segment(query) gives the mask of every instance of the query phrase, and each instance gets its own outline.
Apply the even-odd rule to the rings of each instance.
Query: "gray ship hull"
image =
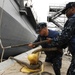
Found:
[[[0,20],[1,20],[0,31],[0,36],[2,43],[4,47],[7,46],[21,44],[30,43],[28,42],[33,42],[36,38],[36,34],[34,29],[31,24],[25,16],[21,15],[20,15],[18,7],[16,4],[13,0],[5,0],[4,6],[2,9],[1,5],[3,4],[2,1],[4,0],[0,0],[0,18],[2,14],[2,18]],[[28,50],[29,50],[29,47],[25,46],[26,47],[21,47],[9,49],[6,49],[4,54],[4,58],[8,58],[9,56],[13,56],[19,54]],[[2,51],[4,50],[0,49],[0,58],[2,53]],[[2,12],[3,9],[3,14]],[[14,7],[13,5],[14,3]]]

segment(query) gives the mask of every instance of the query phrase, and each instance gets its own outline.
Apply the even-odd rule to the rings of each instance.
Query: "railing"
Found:
[[[61,29],[63,29],[63,26],[65,22],[67,19],[65,15],[62,15],[62,10],[65,8],[62,6],[49,6],[49,12],[47,18],[47,20],[49,23],[52,22],[58,27]]]

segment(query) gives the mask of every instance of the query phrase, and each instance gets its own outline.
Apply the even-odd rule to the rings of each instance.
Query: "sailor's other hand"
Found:
[[[52,39],[51,38],[47,38],[47,42],[50,43],[51,43]]]
[[[31,43],[28,45],[28,46],[32,48],[36,46],[35,45]]]

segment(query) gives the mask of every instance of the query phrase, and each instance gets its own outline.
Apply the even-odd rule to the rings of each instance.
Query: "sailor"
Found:
[[[60,72],[62,61],[62,54],[63,54],[62,50],[60,51],[52,51],[48,52],[50,51],[45,51],[46,57],[45,61],[53,64],[53,68],[56,75],[61,75]],[[52,38],[53,40],[53,38],[58,36],[60,34],[56,31],[50,30],[47,28],[47,24],[44,22],[42,22],[38,24],[36,30],[39,35],[38,36],[36,40],[34,41],[37,42],[48,39],[48,38]],[[43,48],[52,48],[47,44],[49,43],[44,43],[46,44],[41,44]],[[29,45],[30,47],[34,47],[34,46],[31,42]]]
[[[66,4],[66,6],[62,12],[62,14],[66,14],[66,15],[68,19],[65,24],[64,27],[64,29],[62,31],[61,35],[60,35],[56,38],[54,38],[51,42],[49,39],[50,45],[51,46],[61,48],[62,48],[62,49],[67,47],[68,45],[69,49],[67,49],[71,52],[72,56],[72,60],[69,68],[67,72],[67,75],[75,75],[75,2],[68,2],[70,3]]]

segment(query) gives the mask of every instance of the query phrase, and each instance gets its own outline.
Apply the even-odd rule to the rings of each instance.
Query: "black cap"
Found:
[[[68,2],[70,3],[66,4],[66,7],[62,10],[62,14],[65,14],[65,11],[70,8],[75,7],[75,2]]]
[[[37,34],[41,29],[47,27],[47,24],[44,22],[40,22],[42,23],[38,23],[36,29]]]

